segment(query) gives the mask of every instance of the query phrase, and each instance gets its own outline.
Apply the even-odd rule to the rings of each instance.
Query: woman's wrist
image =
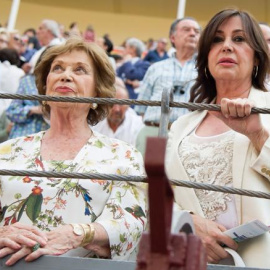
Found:
[[[248,137],[257,151],[260,152],[263,146],[269,137],[269,133],[266,129],[262,129],[261,131],[255,134],[252,134],[248,136]]]
[[[80,241],[79,246],[83,246],[81,247],[88,245],[93,241],[95,234],[95,229],[93,225],[91,224],[75,224],[73,223],[69,225],[71,225],[73,229],[73,234],[80,238]]]
[[[107,232],[103,226],[101,224],[97,223],[92,223],[91,225],[93,226],[95,230],[95,234],[93,239],[91,243],[84,246],[84,248],[85,248],[94,252],[97,256],[105,258],[110,258],[111,256],[110,248],[109,239]]]

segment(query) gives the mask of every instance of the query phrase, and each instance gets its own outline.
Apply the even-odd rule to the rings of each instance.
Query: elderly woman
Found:
[[[264,81],[269,68],[269,58],[267,45],[258,24],[247,12],[230,9],[226,9],[218,13],[210,20],[203,33],[199,43],[197,64],[198,76],[191,93],[191,101],[199,103],[213,103],[221,105],[221,112],[201,111],[196,111],[179,118],[173,125],[171,129],[167,148],[166,165],[169,177],[173,179],[188,179],[193,182],[216,184],[224,186],[270,192],[269,171],[270,141],[269,135],[270,121],[269,115],[251,114],[251,108],[255,106],[264,107],[270,107],[270,93],[266,92]],[[270,226],[270,201],[249,197],[243,197],[203,190],[196,190],[176,187],[175,192],[175,198],[180,208],[191,211],[197,235],[201,238],[206,248],[209,263],[217,263],[230,256],[224,248],[224,244],[234,250],[238,249],[247,266],[270,268],[270,260],[266,257],[269,253],[270,237],[268,233],[238,245],[229,237],[222,233],[226,230],[257,218]]]
[[[87,180],[32,177],[11,177],[1,176],[0,181],[1,224],[0,233],[0,258],[8,254],[14,254],[7,260],[6,265],[11,265],[25,256],[25,261],[31,261],[43,255],[63,255],[89,256],[94,255],[115,259],[127,259],[134,253],[135,248],[146,225],[145,202],[144,186],[123,182],[91,179]],[[93,131],[89,128],[89,124],[94,125],[106,116],[109,105],[103,105],[80,103],[43,102],[44,109],[50,117],[50,128],[30,136],[10,140],[0,145],[0,163],[2,168],[9,169],[26,169],[40,171],[49,171],[106,173],[124,175],[140,175],[144,174],[142,157],[132,146],[118,140],[109,138]],[[113,86],[115,78],[114,72],[104,51],[96,45],[84,42],[79,39],[70,39],[64,45],[54,46],[47,51],[35,71],[37,87],[40,94],[59,97],[99,97],[110,98],[114,96],[115,90]]]
[[[141,59],[142,54],[145,49],[145,47],[142,41],[135,38],[131,38],[126,41],[125,48],[125,61],[117,70],[117,76],[123,79],[127,88],[129,92],[130,99],[137,99],[139,93],[135,91],[139,86],[139,82],[143,80],[145,74],[150,65],[150,63]]]

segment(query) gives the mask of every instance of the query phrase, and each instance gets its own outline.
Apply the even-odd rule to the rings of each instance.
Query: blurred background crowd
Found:
[[[197,74],[195,68],[197,44],[203,27],[199,23],[197,18],[188,17],[183,23],[181,20],[171,21],[171,25],[166,34],[153,39],[151,31],[147,39],[142,40],[134,36],[130,30],[130,36],[120,42],[116,43],[110,32],[102,33],[96,30],[96,25],[89,23],[86,27],[82,27],[78,21],[72,21],[66,26],[59,21],[49,18],[41,18],[38,26],[30,25],[24,30],[8,30],[8,22],[0,22],[0,92],[14,94],[37,94],[33,72],[37,62],[47,48],[64,42],[71,37],[78,36],[89,42],[96,43],[105,50],[115,71],[117,77],[116,82],[117,98],[126,99],[161,100],[161,90],[165,88],[174,88],[174,101],[185,102],[189,100],[189,91]],[[153,107],[149,108],[139,106],[123,106],[115,105],[106,119],[93,128],[109,136],[123,140],[133,144],[143,153],[146,136],[157,136],[161,110]],[[48,128],[50,123],[43,118],[41,107],[38,101],[28,101],[0,99],[0,141],[2,142],[8,139],[35,133]],[[267,23],[262,23],[261,27],[266,40],[270,45],[270,29]],[[174,110],[171,115],[170,124],[181,115],[185,114],[187,110]]]

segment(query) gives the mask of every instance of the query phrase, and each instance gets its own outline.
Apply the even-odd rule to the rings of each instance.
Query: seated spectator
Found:
[[[259,25],[261,29],[265,40],[268,46],[269,54],[270,52],[270,25],[266,23],[260,23]],[[268,72],[265,82],[266,89],[269,91],[270,91],[270,73]]]
[[[251,114],[256,101],[256,107],[270,107],[270,93],[266,91],[264,81],[270,66],[270,62],[268,48],[257,21],[247,12],[233,9],[226,9],[216,13],[206,26],[199,41],[197,62],[198,76],[191,90],[190,103],[220,104],[221,111],[197,110],[178,118],[172,125],[167,143],[166,164],[167,175],[170,179],[181,180],[187,180],[193,183],[203,183],[270,193],[270,161],[270,114]],[[175,187],[174,192],[176,201],[181,209],[185,209],[193,212],[192,217],[196,233],[201,239],[207,253],[207,258],[209,263],[230,264],[234,265],[228,249],[237,250],[247,267],[270,269],[269,255],[270,237],[269,233],[238,243],[223,232],[227,230],[257,219],[268,225],[270,224],[270,201],[254,197],[240,196],[235,194],[221,193],[209,190],[192,189],[181,187]]]
[[[144,56],[144,60],[149,62],[152,64],[159,61],[167,59],[168,57],[166,50],[166,47],[168,42],[166,38],[162,38],[158,40],[156,49],[149,51],[145,57]]]
[[[11,129],[13,125],[14,124],[10,122],[6,116],[6,114],[4,110],[1,110],[0,115],[0,143],[1,143],[7,140]]]
[[[81,36],[80,29],[79,31],[78,23],[76,22],[72,22],[69,26],[69,35],[70,37],[77,36]]]
[[[153,38],[149,38],[146,42],[146,51],[150,51],[155,49],[156,48],[156,44],[154,39]]]
[[[139,89],[139,94],[138,99],[141,100],[152,101],[161,100],[164,89],[173,89],[173,99],[177,102],[188,102],[190,95],[190,90],[197,75],[197,71],[195,67],[197,55],[197,44],[200,34],[200,26],[194,18],[186,17],[174,21],[171,25],[169,33],[170,40],[176,51],[173,57],[153,64],[151,66],[147,71]],[[136,105],[135,110],[139,115],[143,115],[145,126],[138,135],[136,147],[143,155],[145,154],[146,139],[148,137],[158,136],[159,125],[161,116],[161,107],[145,106]],[[184,108],[172,108],[170,112],[169,121],[169,125],[180,116],[188,112],[188,110]]]
[[[25,30],[23,34],[24,35],[28,36],[29,39],[28,44],[28,48],[31,49],[39,50],[41,47],[39,42],[36,36],[36,30],[34,28],[30,28],[26,30]]]
[[[114,70],[116,70],[116,63],[115,59],[111,56],[111,53],[113,49],[113,44],[110,39],[106,36],[102,37],[99,37],[97,40],[97,44],[106,51],[107,54],[109,58],[111,63]]]
[[[33,48],[29,48],[29,37],[26,35],[22,36],[21,35],[21,39],[20,54],[21,62],[26,63],[30,61],[30,60],[37,50]]]
[[[13,49],[17,51],[18,55],[20,55],[21,45],[21,37],[17,30],[15,30],[10,32],[9,33],[9,41],[8,48]]]
[[[135,89],[138,88],[140,84],[140,81],[142,81],[146,72],[150,65],[150,63],[141,59],[142,52],[143,52],[145,47],[143,43],[139,40],[135,38],[131,38],[126,41],[125,46],[125,61],[117,70],[117,76],[121,78],[124,81],[129,93],[129,97],[132,99],[137,99],[138,94]]]
[[[95,42],[95,31],[92,25],[88,25],[83,35],[85,41],[88,42]]]
[[[15,94],[18,88],[20,79],[25,75],[24,71],[20,68],[17,66],[20,65],[20,59],[18,54],[16,50],[7,48],[0,50],[0,92],[10,94]],[[0,99],[0,107],[6,109],[10,104],[11,100],[9,99]]]
[[[88,257],[95,256],[123,260],[130,258],[134,253],[143,231],[147,226],[145,193],[144,184],[140,183],[91,179],[84,180],[76,179],[17,176],[0,176],[1,195],[0,200],[2,208],[0,233],[1,257],[11,254],[5,265],[11,266],[23,258],[28,262],[32,261],[43,255],[59,255]],[[54,171],[130,175],[144,175],[143,160],[139,152],[131,145],[111,138],[91,130],[89,125],[94,125],[104,118],[110,106],[106,104],[101,105],[85,103],[67,102],[43,102],[43,109],[50,119],[50,129],[28,136],[10,140],[0,145],[0,163],[1,169],[11,169],[44,171]],[[113,98],[115,93],[115,74],[105,53],[98,45],[71,38],[65,44],[52,47],[46,51],[35,70],[36,81],[39,94],[62,97],[94,97]]]
[[[6,114],[9,120],[14,124],[11,130],[9,135],[9,139],[17,138],[18,137],[25,136],[45,130],[46,130],[50,127],[44,119],[43,116],[42,108],[38,100],[20,100],[14,99],[6,111]],[[17,92],[16,94],[33,95],[37,95],[38,91],[35,82],[35,76],[32,74],[28,74],[22,78]]]
[[[57,45],[63,43],[63,39],[62,41],[61,36],[59,25],[56,21],[47,19],[43,19],[37,31],[37,37],[39,42],[42,47],[33,55],[29,62],[24,64],[22,67],[26,74],[27,73],[33,73],[34,71],[35,66],[38,60],[43,52],[47,47]]]
[[[119,139],[131,144],[135,146],[136,141],[138,133],[144,125],[142,119],[142,117],[137,115],[135,111],[127,105],[121,105],[115,104],[110,110],[109,114],[108,114],[107,118],[97,124],[93,129],[109,137]],[[126,89],[124,84],[119,82],[115,84],[116,90],[116,99],[127,99],[129,98],[127,89]]]
[[[49,129],[48,120],[45,120],[43,116],[42,107],[39,101],[35,100],[19,100],[13,99],[10,105],[6,111],[6,115],[8,119],[12,121],[13,125],[9,135],[9,139],[25,136]],[[20,84],[16,94],[29,95],[38,95],[38,90],[36,86],[34,73],[29,73],[20,80]],[[46,51],[48,47],[41,55],[38,60],[37,64],[40,62],[43,55]]]
[[[4,28],[0,28],[0,49],[8,48],[9,40],[9,36],[8,31]]]

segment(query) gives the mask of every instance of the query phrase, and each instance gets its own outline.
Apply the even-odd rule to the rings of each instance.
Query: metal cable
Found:
[[[38,177],[61,178],[86,179],[110,180],[119,181],[140,182],[147,183],[147,177],[137,176],[128,176],[112,174],[87,173],[72,173],[64,172],[40,171],[18,170],[0,170],[0,175],[19,176]],[[251,197],[255,197],[259,198],[270,199],[270,193],[241,189],[209,184],[197,183],[188,181],[180,180],[168,179],[173,185],[178,186],[190,188],[209,190],[218,192],[227,193],[246,196]]]
[[[42,101],[68,102],[81,103],[88,103],[107,104],[114,105],[112,104],[129,105],[133,105],[154,106],[161,106],[161,101],[153,101],[137,100],[127,99],[105,98],[99,98],[67,97],[60,97],[41,95],[32,95],[10,94],[0,93],[0,98],[5,99],[35,100]],[[169,105],[170,107],[185,108],[192,110],[203,110],[216,111],[220,111],[220,105],[214,104],[191,103],[187,102],[170,102]],[[270,114],[270,108],[260,108],[254,107],[252,109],[252,113]]]

